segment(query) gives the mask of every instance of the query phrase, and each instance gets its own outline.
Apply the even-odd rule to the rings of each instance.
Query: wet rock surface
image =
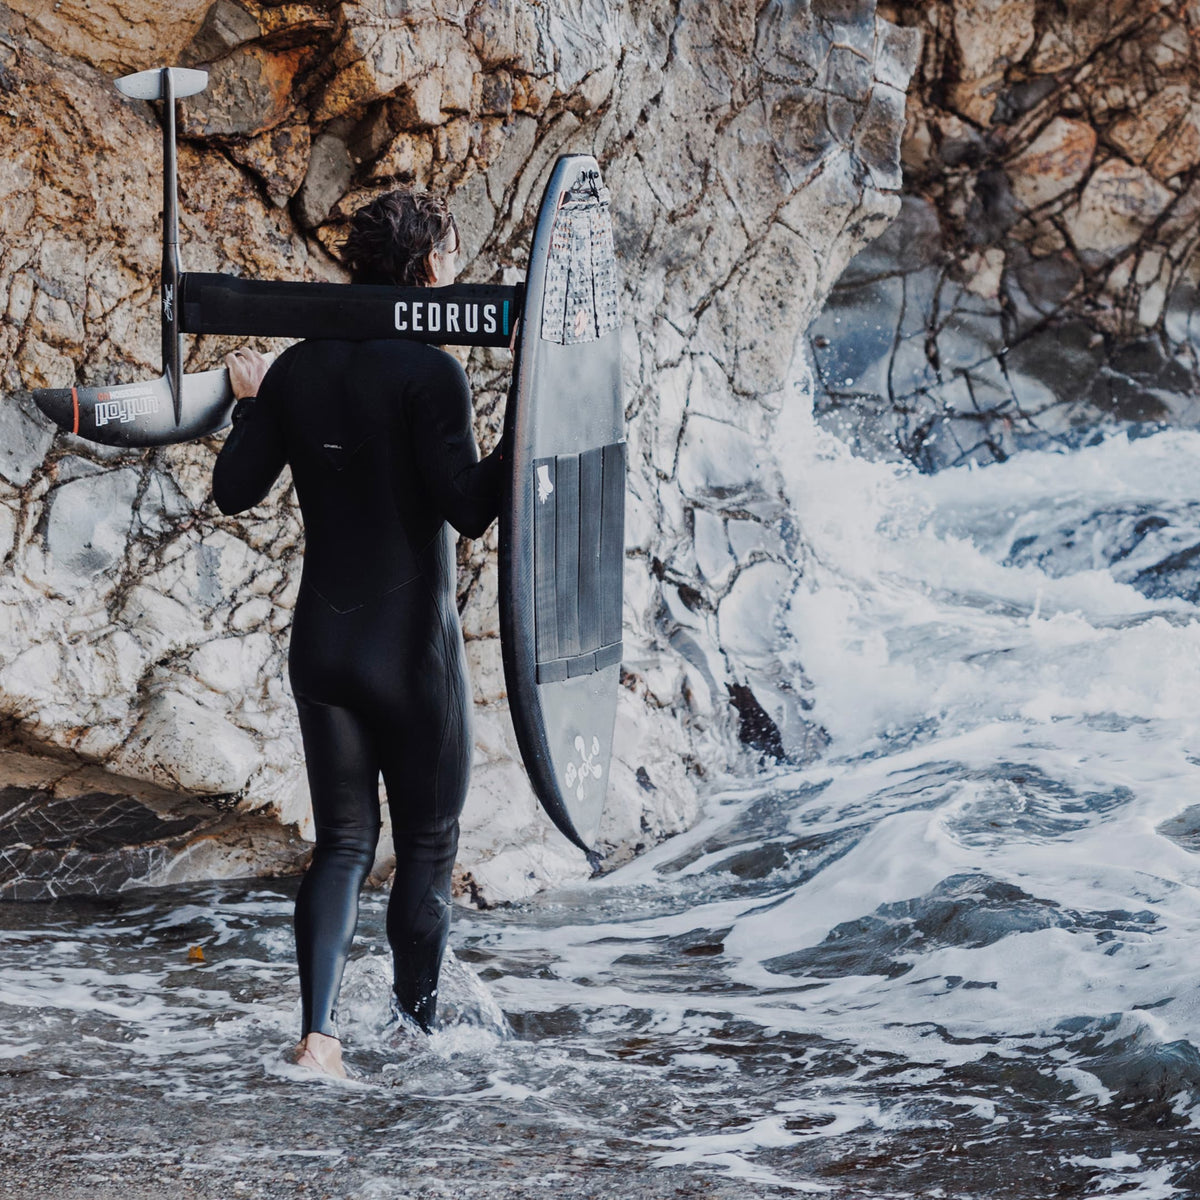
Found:
[[[900,978],[912,970],[918,949],[922,954],[941,945],[980,947],[992,945],[1011,935],[1049,929],[1092,929],[1111,938],[1124,931],[1142,935],[1155,925],[1154,914],[1147,912],[1082,913],[1062,910],[1057,906],[1027,894],[1016,886],[976,874],[947,878],[920,900],[888,905],[867,917],[835,927],[820,945],[765,962],[768,969],[784,974],[806,974],[820,979],[852,973]],[[953,985],[969,990],[997,987],[995,981],[959,979]]]
[[[59,897],[108,895],[134,888],[249,875],[289,875],[304,869],[312,847],[268,817],[235,812],[229,804],[222,809],[133,781],[124,781],[96,769],[34,755],[12,746],[0,749],[0,772],[5,779],[19,781],[0,788],[0,900],[47,900]]]
[[[1147,513],[1141,504],[1115,504],[1087,514],[1067,514],[1038,533],[1020,536],[1013,541],[1006,563],[1017,565],[1034,564],[1051,576],[1062,576],[1082,570],[1107,569],[1118,580],[1131,585],[1150,598],[1177,597],[1194,604],[1200,602],[1200,503],[1184,503]]]
[[[1045,5],[975,1],[887,7],[889,18],[924,33],[921,62],[909,94],[903,158],[905,201],[900,220],[851,264],[809,335],[818,370],[817,410],[821,421],[868,455],[909,458],[923,469],[1002,460],[1019,448],[1078,444],[1109,428],[1200,423],[1195,397],[1200,374],[1195,325],[1200,157],[1200,65],[1195,8],[1162,2]]]

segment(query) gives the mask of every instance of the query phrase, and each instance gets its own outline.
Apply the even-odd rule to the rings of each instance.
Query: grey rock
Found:
[[[813,719],[814,702],[796,688],[792,673],[775,670],[765,673],[750,670],[745,677],[748,686],[774,731],[777,748],[772,751],[775,756],[786,761],[797,763],[809,762],[822,753],[828,743],[828,736]],[[743,707],[743,722],[746,714]]]
[[[898,342],[890,360],[888,377],[892,396],[907,398],[935,387],[938,381],[937,371],[930,359],[930,350],[924,330]],[[880,396],[888,395],[888,391],[879,391]]]
[[[198,546],[196,552],[197,570],[195,584],[195,596],[200,603],[207,606],[214,606],[220,603],[224,595],[220,574],[221,558],[220,546],[205,542]]]
[[[185,104],[180,119],[180,132],[193,137],[241,137],[259,134],[281,123],[291,110],[291,79],[277,67],[270,52],[254,44],[237,48],[228,55],[208,64],[209,82],[202,96],[202,105],[198,99]]]
[[[1074,321],[1030,335],[1009,349],[1007,359],[1012,369],[1045,383],[1060,400],[1068,401],[1085,398],[1099,373],[1105,357],[1103,340],[1096,337],[1093,329],[1083,321]]]
[[[763,479],[771,464],[770,453],[760,442],[734,426],[709,418],[693,415],[687,420],[679,451],[677,477],[684,495],[698,499],[730,500],[760,493],[770,478]]]
[[[134,887],[237,875],[239,865],[246,874],[277,875],[298,873],[310,857],[311,847],[267,817],[225,813],[180,797],[146,798],[143,784],[140,797],[116,791],[61,795],[45,789],[9,786],[0,789],[0,900],[44,900],[57,897],[110,895]]]
[[[144,763],[148,773],[164,786],[203,795],[226,795],[239,793],[246,785],[252,773],[259,765],[259,752],[250,736],[220,715],[205,708],[195,700],[175,692],[166,692],[151,699],[130,744],[134,749],[134,757]]]
[[[1005,294],[1019,322],[1032,325],[1059,311],[1083,281],[1083,273],[1078,263],[1066,252],[1036,258],[1019,248],[1011,256],[1004,280]]]
[[[1200,349],[1200,290],[1191,281],[1184,281],[1172,289],[1167,301],[1164,319],[1164,330],[1174,345],[1188,346]]]
[[[777,529],[772,526],[759,521],[741,518],[728,520],[728,538],[730,546],[739,563],[745,564],[756,554],[765,553],[782,560],[786,557],[783,539]]]
[[[793,573],[786,567],[776,562],[760,562],[745,569],[739,574],[718,608],[718,617],[722,647],[742,660],[758,664],[769,663],[779,645],[781,608],[793,584]]]
[[[921,47],[921,33],[919,29],[899,27],[878,19],[875,28],[879,41],[878,54],[874,64],[875,79],[901,91],[906,90],[919,62]]]
[[[0,396],[0,476],[16,487],[25,487],[43,462],[53,440],[53,427],[35,411],[25,392]]]
[[[799,183],[804,173],[816,163],[835,140],[849,136],[854,120],[854,107],[847,102],[828,97],[819,90],[794,86],[785,83],[769,82],[762,89],[766,127],[770,135],[771,147],[779,156],[780,163],[787,172],[791,183]],[[839,132],[833,114],[846,112],[847,127]]]
[[[488,177],[478,172],[454,193],[453,204],[464,256],[467,261],[474,259],[480,251],[495,222],[495,209],[490,199]]]
[[[937,332],[937,348],[940,365],[944,371],[965,370],[999,354],[1004,349],[1005,341],[1000,311],[998,307],[985,316],[969,312],[951,311]]]
[[[935,206],[919,197],[905,194],[902,198],[899,215],[886,229],[852,260],[838,281],[838,295],[843,287],[879,276],[898,274],[906,275],[935,264],[945,257],[940,221]]]
[[[902,182],[899,149],[892,134],[898,123],[904,122],[905,96],[902,91],[880,84],[872,90],[865,111],[859,119],[855,135],[855,146],[860,158],[871,173],[875,187],[881,190],[901,188]]]
[[[823,87],[831,93],[853,100],[865,100],[873,82],[872,69],[872,60],[848,46],[835,44],[830,50],[826,59]]]
[[[885,396],[890,393],[889,372],[896,335],[893,322],[902,308],[904,284],[902,278],[881,278],[863,285],[840,288],[813,325],[810,334],[816,368],[823,386],[830,393],[865,393]]]
[[[246,42],[257,38],[261,32],[258,22],[245,8],[231,0],[215,0],[205,16],[204,21],[181,60],[184,64],[211,63]]]
[[[131,468],[123,468],[76,479],[53,490],[46,533],[46,547],[60,571],[86,579],[96,575],[110,567],[125,551],[133,519],[133,506],[139,487],[139,473]]]
[[[823,73],[825,60],[830,50],[830,40],[827,31],[819,29],[806,5],[796,3],[792,0],[770,0],[759,10],[755,56],[756,62],[768,76],[793,78],[803,85],[815,84]]]
[[[313,141],[307,172],[295,200],[296,215],[302,227],[313,228],[323,223],[348,189],[354,172],[353,158],[342,136],[333,130],[326,130]]]
[[[1121,422],[1164,422],[1172,412],[1171,391],[1146,386],[1118,372],[1105,368],[1100,372],[1093,389],[1094,402],[1102,411],[1107,410]]]
[[[1191,389],[1195,380],[1186,366],[1176,358],[1169,357],[1161,341],[1154,338],[1141,338],[1116,347],[1108,357],[1108,364],[1114,372],[1118,372],[1142,383],[1165,391],[1180,392]]]
[[[723,522],[720,517],[704,508],[695,508],[693,515],[694,545],[698,568],[705,580],[718,589],[722,587],[728,578],[735,562]]]
[[[974,195],[968,211],[965,229],[965,240],[968,245],[990,245],[1000,240],[1021,217],[1021,208],[1014,195],[1008,175],[1000,169],[982,170],[976,178]]]
[[[171,530],[177,521],[193,512],[192,506],[174,480],[164,473],[155,471],[151,473],[137,507],[137,518],[142,532],[151,535],[160,535]]]
[[[1051,74],[1017,82],[1001,94],[997,99],[991,122],[996,125],[1010,124],[1026,113],[1034,109],[1052,94],[1059,85],[1059,81]]]
[[[554,64],[566,88],[572,88],[593,72],[608,66],[619,57],[621,47],[620,34],[621,4],[612,0],[560,0],[554,5],[538,6],[535,13],[545,45],[553,48]]]
[[[501,204],[520,171],[529,158],[537,139],[538,123],[531,117],[518,114],[506,129],[506,140],[499,154],[489,167],[486,174],[489,198],[494,208]]]

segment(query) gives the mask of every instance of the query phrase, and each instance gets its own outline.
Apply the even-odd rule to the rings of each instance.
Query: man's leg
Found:
[[[459,820],[467,794],[471,748],[470,701],[456,619],[444,618],[445,667],[426,696],[421,719],[410,719],[379,742],[384,747],[382,769],[386,785],[396,857],[396,871],[387,915],[387,932],[394,959],[394,989],[400,1006],[428,1031],[433,1025],[436,1013],[438,979],[450,927],[452,873],[458,844]]]
[[[359,893],[374,861],[380,826],[378,799],[379,761],[366,725],[347,709],[319,704],[297,697],[316,831],[316,848],[296,900],[295,929],[303,1011],[302,1037],[314,1032],[336,1038],[335,1012],[338,993],[357,922]]]
[[[458,841],[458,816],[420,829],[393,829],[397,854],[396,873],[388,908],[387,933],[393,954],[395,994],[400,1005],[426,1032],[432,1028],[436,1017],[438,979],[450,928],[451,910],[451,878]]]

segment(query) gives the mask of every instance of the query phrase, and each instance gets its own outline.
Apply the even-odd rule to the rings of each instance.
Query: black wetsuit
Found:
[[[380,827],[377,780],[384,777],[398,864],[386,919],[399,1004],[426,1028],[434,1021],[437,981],[450,921],[450,884],[471,757],[470,700],[460,625],[454,599],[454,559],[447,521],[465,535],[479,537],[497,514],[501,487],[500,454],[480,461],[472,430],[470,393],[462,366],[440,349],[410,341],[308,342],[292,347],[270,368],[255,400],[241,401],[214,470],[214,498],[224,513],[235,513],[261,502],[286,463],[290,465],[306,528],[304,566],[291,637],[288,669],[299,712],[316,829],[315,854],[297,896],[295,926],[303,1009],[303,1030],[335,1035],[334,1008],[357,919],[358,893],[372,865]]]

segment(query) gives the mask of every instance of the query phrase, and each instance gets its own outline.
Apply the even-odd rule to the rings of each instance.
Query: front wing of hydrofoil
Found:
[[[93,387],[85,386],[57,389],[36,389],[33,394],[40,410],[61,429],[100,444],[122,447],[150,447],[189,441],[216,432],[228,423],[233,403],[226,370],[221,369],[182,376],[180,421],[176,422],[172,389],[167,374],[151,381]]]
[[[399,287],[251,280],[211,273],[184,273],[180,279],[180,329],[186,333],[352,340],[401,339],[428,343],[508,347],[522,299],[521,288],[493,285],[461,285],[443,288]],[[210,435],[227,425],[234,400],[225,370],[183,375],[178,423],[168,374],[151,381],[103,386],[37,390],[33,393],[40,410],[61,429],[100,444],[124,447],[148,447],[188,441]]]

